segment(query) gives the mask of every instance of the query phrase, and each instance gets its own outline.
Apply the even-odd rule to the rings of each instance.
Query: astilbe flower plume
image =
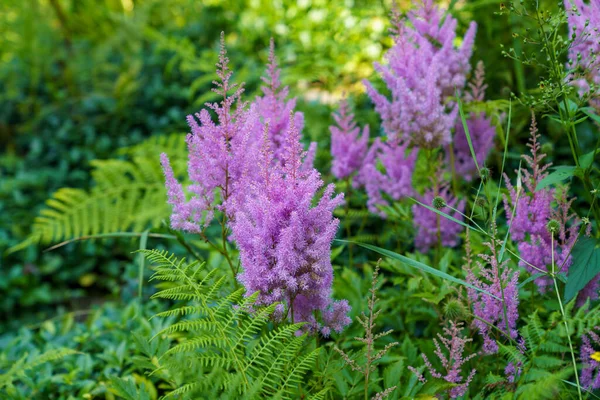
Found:
[[[412,206],[414,224],[417,228],[417,233],[415,239],[415,247],[420,251],[424,253],[435,247],[439,243],[445,247],[455,247],[459,242],[459,235],[463,227],[458,223],[438,214],[419,204],[416,204]],[[443,184],[438,191],[434,188],[427,189],[419,199],[422,203],[430,206],[434,205],[435,200],[443,199],[444,204],[440,207],[436,207],[446,214],[460,221],[464,219],[463,215],[465,207],[465,200],[459,200],[451,193],[447,184]]]
[[[161,160],[166,179],[169,202],[173,207],[171,222],[173,228],[197,233],[212,220],[216,210],[221,211],[230,218],[235,214],[235,206],[244,202],[245,190],[248,185],[244,180],[251,179],[257,174],[256,157],[260,147],[260,143],[255,134],[259,120],[254,108],[248,108],[240,100],[244,86],[230,83],[232,73],[228,65],[223,34],[221,34],[221,50],[217,67],[217,72],[220,82],[215,81],[213,90],[223,98],[219,103],[206,103],[207,108],[215,112],[217,119],[216,123],[212,120],[208,110],[204,109],[198,113],[187,117],[191,132],[186,139],[189,151],[188,170],[189,177],[192,183],[188,188],[192,199],[187,200],[182,186],[175,177],[166,154],[161,154]]]
[[[360,128],[355,124],[354,117],[349,108],[348,102],[344,100],[340,103],[339,112],[332,114],[338,126],[330,126],[331,136],[331,154],[333,159],[331,171],[334,176],[338,179],[344,179],[359,170],[367,153],[369,136],[369,127],[365,126],[361,132]]]
[[[392,15],[394,28],[392,32],[395,45],[386,54],[388,65],[375,64],[376,70],[380,73],[391,94],[391,100],[379,93],[369,82],[365,81],[368,93],[382,119],[382,125],[389,139],[401,139],[425,148],[432,148],[448,144],[451,140],[451,130],[454,126],[457,113],[456,105],[446,102],[447,98],[463,88],[470,68],[469,60],[471,56],[476,28],[476,23],[471,23],[460,48],[455,48],[456,31],[457,21],[452,16],[446,15],[429,0],[424,0],[417,11],[409,13],[406,19],[401,19],[395,11]]]
[[[474,267],[469,240],[467,235],[466,253],[467,252],[465,269],[467,273],[467,282],[476,287],[491,294],[490,295],[468,287],[467,293],[472,305],[474,315],[479,318],[473,321],[473,325],[478,329],[484,340],[483,351],[488,354],[492,354],[498,352],[498,345],[496,341],[491,335],[491,326],[495,326],[506,335],[515,340],[518,338],[518,332],[516,327],[518,318],[518,283],[519,271],[510,269],[508,265],[509,260],[499,261],[497,249],[498,244],[495,238],[485,244],[489,250],[489,254],[480,254],[477,263],[477,271]],[[496,228],[494,223],[492,232],[496,235]]]
[[[510,230],[511,238],[518,243],[518,247],[521,259],[519,265],[531,273],[550,272],[554,260],[556,272],[567,272],[572,263],[571,251],[577,240],[581,222],[574,213],[569,212],[574,199],[568,199],[565,190],[557,202],[556,209],[552,204],[555,199],[555,190],[549,186],[537,190],[537,186],[548,174],[549,163],[542,165],[542,160],[547,156],[542,153],[535,119],[532,115],[531,136],[528,146],[531,151],[531,155],[522,155],[528,168],[521,170],[523,184],[515,188],[505,174],[505,181],[509,191],[510,199],[504,197],[504,202]],[[579,298],[580,303],[588,297],[594,299],[598,297],[598,279],[593,279],[581,292]],[[552,278],[546,275],[536,278],[535,282],[540,292],[544,293],[553,283]],[[551,233],[548,228],[549,221],[555,221],[558,225],[556,232]],[[589,234],[590,225],[585,233]]]
[[[291,116],[281,165],[274,164],[268,138],[264,138],[262,152],[259,161],[261,178],[253,183],[245,203],[238,211],[232,224],[232,236],[239,249],[243,271],[238,278],[250,294],[260,290],[259,304],[281,303],[277,311],[279,319],[290,319],[295,322],[308,322],[308,328],[313,332],[319,329],[326,336],[332,330],[341,331],[350,321],[347,315],[351,308],[345,300],[337,302],[331,299],[333,271],[330,259],[331,244],[339,224],[332,214],[333,210],[343,202],[343,194],[334,195],[334,185],[329,185],[313,207],[313,202],[324,183],[315,169],[302,169],[303,154],[299,133]],[[316,310],[322,313],[322,323],[318,322],[313,315]]]
[[[491,119],[483,112],[472,112],[466,121],[478,166],[476,166],[472,156],[462,121],[458,117],[455,127],[455,132],[453,141],[454,159],[454,166],[456,174],[469,181],[473,179],[478,169],[484,166],[486,160],[494,144],[494,139],[496,132],[495,128],[492,124]],[[474,81],[469,83],[469,90],[465,94],[465,103],[484,102],[486,88],[483,62],[479,61],[476,68]]]
[[[444,336],[438,333],[439,342],[435,338],[433,339],[436,349],[434,353],[438,358],[446,372],[445,375],[435,369],[425,354],[422,355],[425,365],[432,377],[439,379],[443,379],[450,383],[458,385],[449,390],[450,399],[464,396],[476,372],[476,369],[472,369],[466,379],[462,376],[462,366],[478,355],[475,353],[465,356],[464,355],[466,343],[472,342],[472,339],[461,337],[461,333],[462,323],[455,323],[451,321],[449,327],[444,327]],[[419,380],[423,383],[427,382],[426,378],[414,367],[408,367],[412,372],[416,374]],[[439,343],[441,342],[448,354],[446,356]]]
[[[582,343],[580,351],[580,355],[583,366],[581,374],[581,385],[589,390],[595,390],[600,389],[600,337],[598,333],[592,330],[586,334],[582,335]],[[598,331],[600,328],[596,326],[595,330]]]
[[[394,201],[415,193],[412,184],[412,176],[418,152],[416,148],[408,150],[408,143],[401,143],[396,140],[384,142],[377,137],[367,152],[360,169],[353,181],[353,187],[364,187],[368,196],[367,206],[371,212],[376,213],[385,219],[385,215],[377,206],[388,204],[383,195],[388,194]]]
[[[586,2],[582,0],[564,0],[564,3],[567,15],[570,34],[575,34],[575,38],[569,50],[569,66],[574,70],[568,78],[573,79],[572,84],[579,89],[581,95],[585,95],[590,97],[590,104],[599,111],[600,107],[600,94],[598,90],[600,87],[600,60],[598,57],[600,54],[600,3],[594,0]]]
[[[278,67],[277,61],[275,56],[274,41],[272,38],[270,44],[269,62],[267,63],[266,76],[261,78],[264,83],[262,87],[263,96],[257,96],[254,103],[261,120],[259,130],[261,134],[265,127],[268,125],[268,137],[270,142],[274,160],[281,162],[285,149],[285,133],[289,129],[290,119],[290,113],[293,113],[293,121],[298,131],[302,131],[304,124],[304,115],[300,112],[293,112],[296,105],[296,99],[292,98],[288,100],[289,90],[288,86],[282,86],[280,77],[281,71]],[[312,161],[309,155],[307,162],[312,167]],[[317,148],[313,148],[310,152],[314,152]],[[311,144],[311,148],[317,145]]]

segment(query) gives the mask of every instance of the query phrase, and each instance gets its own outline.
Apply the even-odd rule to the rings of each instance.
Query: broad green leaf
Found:
[[[569,178],[573,177],[576,173],[577,167],[573,166],[560,166],[555,168],[555,170],[539,182],[536,188],[536,191],[540,190],[550,185],[555,184]]]
[[[591,166],[593,162],[598,151],[599,150],[594,150],[592,151],[587,153],[583,155],[579,158],[579,163],[581,167],[581,168],[586,169]]]
[[[584,237],[579,239],[573,248],[571,253],[572,257],[572,264],[568,272],[567,282],[565,288],[565,303],[576,297],[580,290],[584,288],[594,277],[600,273],[600,250],[596,245],[596,241],[592,238]]]
[[[465,281],[450,275],[427,265],[399,254],[392,251],[368,244],[336,239],[337,242],[346,243],[352,243],[375,252],[392,259],[400,261],[409,266],[438,277],[464,286],[480,292],[499,300],[501,299],[487,291],[477,287]]]

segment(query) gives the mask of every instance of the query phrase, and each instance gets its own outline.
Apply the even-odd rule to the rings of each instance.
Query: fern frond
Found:
[[[300,359],[295,365],[283,383],[280,393],[291,396],[293,395],[293,388],[298,386],[302,383],[302,378],[310,369],[314,367],[320,351],[320,348],[317,348],[305,356]]]
[[[197,390],[199,385],[199,384],[195,382],[193,383],[186,384],[168,393],[163,397],[164,399],[173,398],[179,398],[184,395],[191,393]]]
[[[166,135],[154,135],[140,143],[132,146],[122,148],[118,150],[118,154],[134,157],[145,157],[157,159],[163,152],[167,154],[171,161],[178,160],[186,160],[188,155],[186,141],[187,133],[173,133]]]
[[[160,330],[154,337],[164,337],[177,341],[159,356],[160,366],[156,369],[170,376],[176,375],[184,377],[172,381],[189,383],[169,393],[169,397],[189,397],[192,391],[214,394],[213,398],[291,398],[296,388],[315,362],[319,348],[305,355],[301,355],[306,336],[295,336],[303,324],[283,325],[270,331],[269,323],[278,304],[265,306],[257,305],[259,292],[245,297],[243,288],[224,294],[225,276],[217,277],[217,270],[199,273],[205,264],[187,262],[164,251],[144,250],[143,254],[154,264],[154,279],[167,281],[171,286],[156,293],[153,297],[189,301],[194,304],[185,304],[157,315],[165,318],[180,317],[180,321],[175,321]],[[202,371],[212,371],[207,374]]]

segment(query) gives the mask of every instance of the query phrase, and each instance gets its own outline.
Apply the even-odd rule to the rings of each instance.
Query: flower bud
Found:
[[[546,227],[549,233],[554,234],[558,232],[560,228],[560,224],[556,219],[555,221],[554,219],[549,221]]]
[[[432,204],[435,209],[440,210],[446,207],[446,203],[444,199],[440,196],[437,196],[433,199]]]

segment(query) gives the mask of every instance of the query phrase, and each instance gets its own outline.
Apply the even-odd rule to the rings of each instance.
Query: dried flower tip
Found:
[[[560,229],[560,225],[559,221],[553,219],[549,221],[546,227],[549,233],[553,234],[557,233]]]
[[[435,209],[440,210],[446,207],[446,203],[444,199],[440,196],[437,196],[433,199],[432,204]]]

